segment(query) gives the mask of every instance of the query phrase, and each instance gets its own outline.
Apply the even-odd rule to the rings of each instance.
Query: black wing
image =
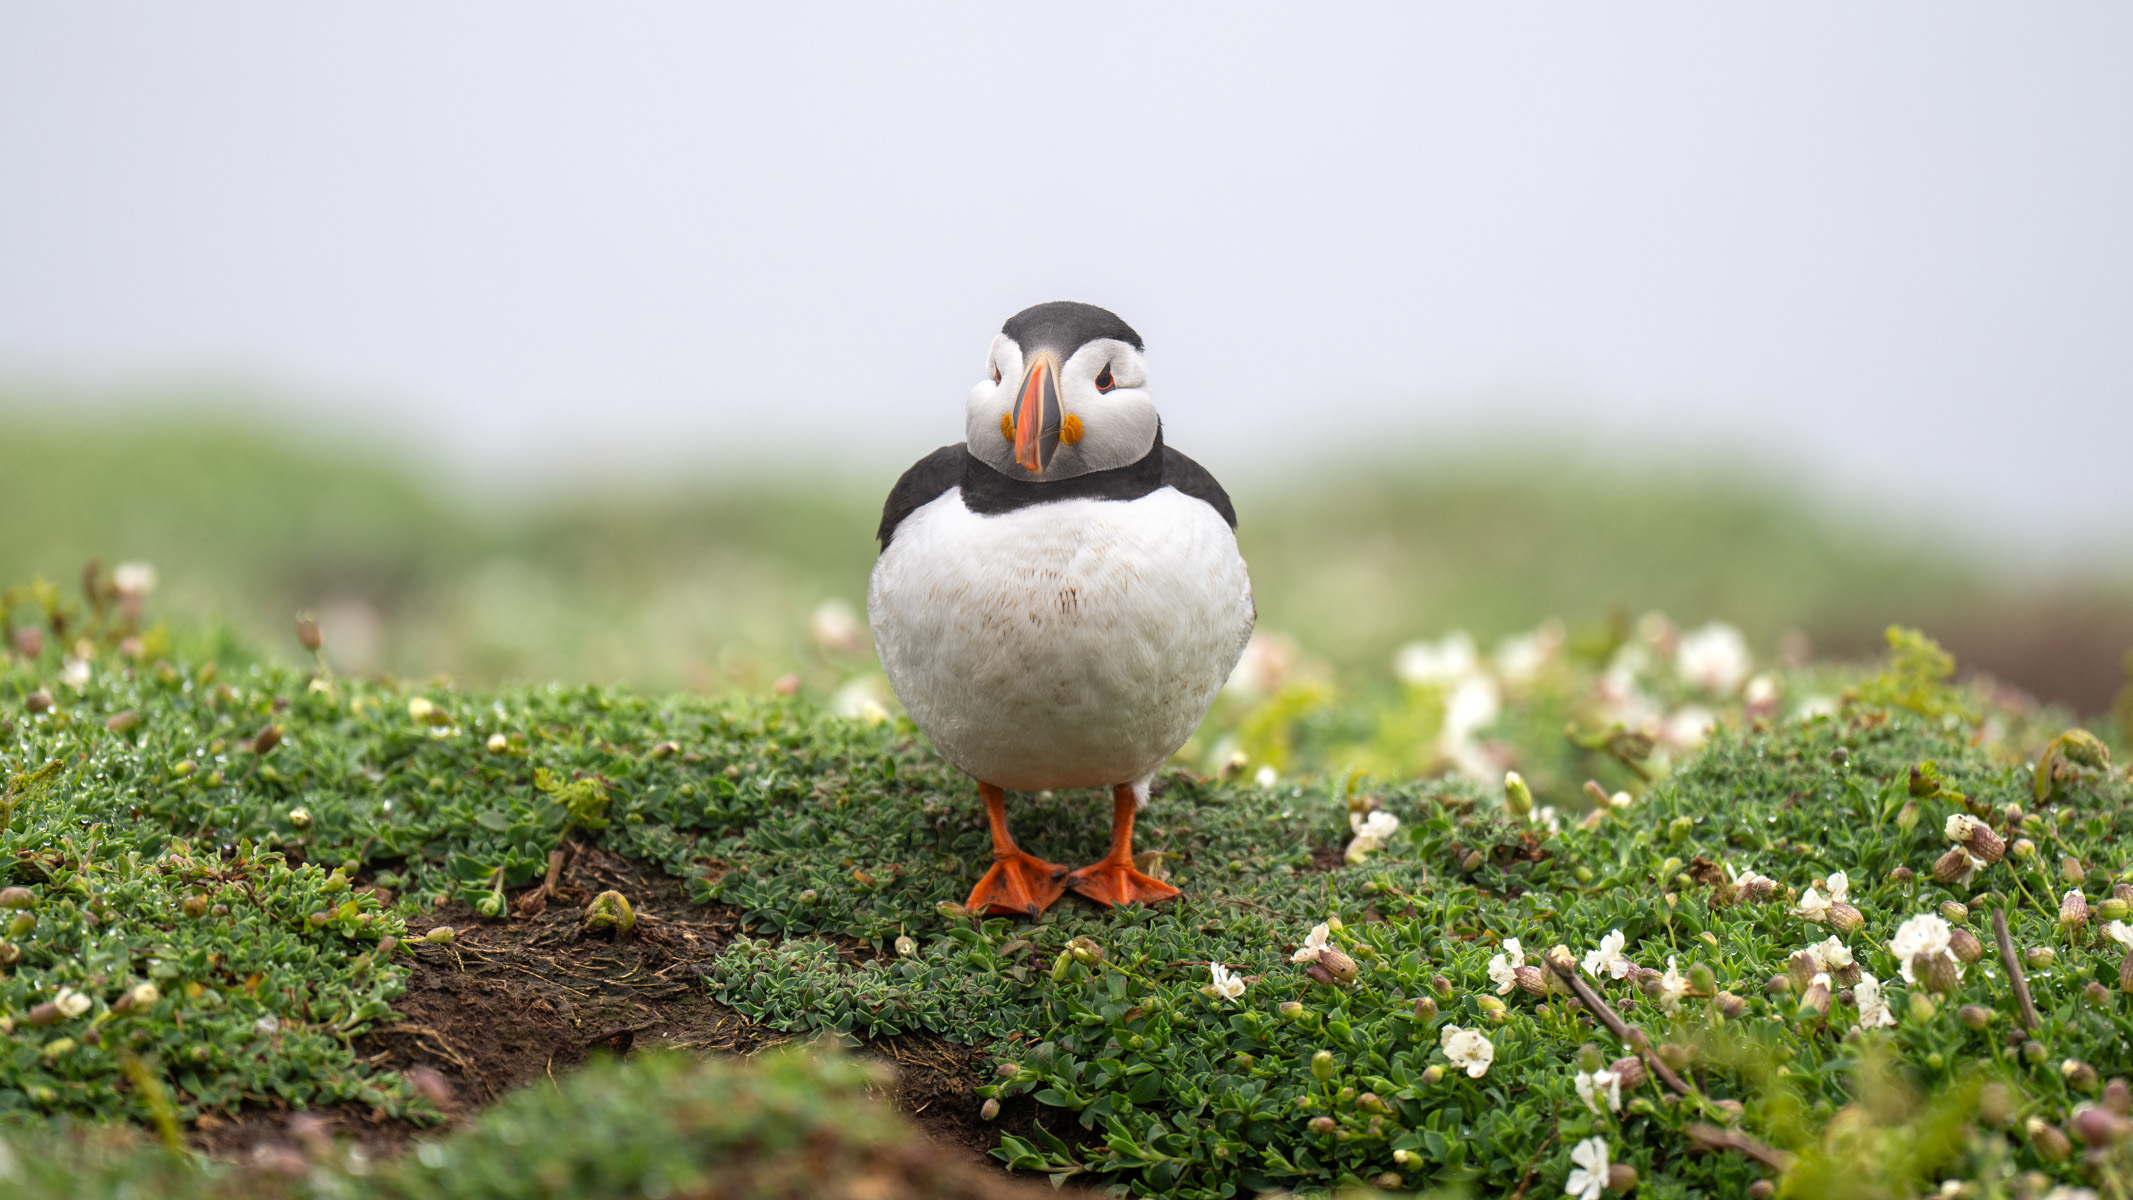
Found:
[[[911,513],[963,482],[965,448],[962,442],[935,450],[917,462],[900,477],[887,498],[877,536],[884,551],[897,528]]]
[[[1205,502],[1215,509],[1233,530],[1237,524],[1236,515],[1230,499],[1223,488],[1208,471],[1186,455],[1166,445],[1164,450],[1162,484],[1174,488],[1184,494]]]

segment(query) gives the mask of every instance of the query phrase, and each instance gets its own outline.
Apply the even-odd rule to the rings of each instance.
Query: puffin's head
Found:
[[[967,404],[967,445],[973,455],[1009,477],[1038,481],[1058,480],[1132,464],[1150,452],[1159,431],[1159,419],[1147,385],[1142,340],[1132,328],[1106,309],[1075,302],[1058,301],[1036,305],[1011,317],[992,341],[984,377],[971,392]]]

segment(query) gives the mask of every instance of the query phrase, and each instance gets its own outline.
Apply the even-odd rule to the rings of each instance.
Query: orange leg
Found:
[[[1067,886],[1081,895],[1109,906],[1132,902],[1152,904],[1173,898],[1181,894],[1178,889],[1139,871],[1133,865],[1132,840],[1137,804],[1131,785],[1119,785],[1114,788],[1114,819],[1113,842],[1110,853],[1100,862],[1075,872],[1067,878]]]
[[[1066,868],[1035,857],[1017,848],[1009,830],[1004,806],[1005,790],[980,781],[979,789],[987,810],[993,841],[993,865],[971,893],[966,906],[979,916],[1009,913],[1037,916],[1063,895]]]

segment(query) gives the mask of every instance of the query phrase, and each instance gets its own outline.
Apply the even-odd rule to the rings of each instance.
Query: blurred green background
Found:
[[[74,581],[88,560],[152,562],[161,577],[154,609],[172,620],[223,620],[259,644],[296,654],[289,619],[300,608],[320,614],[330,658],[344,671],[480,681],[552,678],[700,691],[764,688],[791,671],[819,689],[870,669],[862,613],[880,500],[903,464],[846,465],[837,470],[707,467],[686,482],[518,481],[508,490],[464,483],[405,443],[272,419],[210,399],[149,405],[55,403],[22,396],[0,403],[0,579]],[[1953,530],[1908,526],[1821,498],[1738,461],[1699,464],[1508,439],[1385,451],[1372,463],[1314,461],[1276,473],[1215,468],[1235,496],[1264,630],[1281,632],[1334,675],[1357,682],[1387,679],[1389,657],[1402,642],[1464,628],[1486,642],[1553,616],[1576,628],[1660,609],[1684,625],[1719,618],[1741,626],[1759,656],[1872,654],[1891,621],[1927,629],[1970,668],[2090,715],[2109,708],[2133,645],[2133,572],[2120,560],[2020,566]],[[842,643],[833,611],[810,623],[825,601],[856,616],[858,643]]]

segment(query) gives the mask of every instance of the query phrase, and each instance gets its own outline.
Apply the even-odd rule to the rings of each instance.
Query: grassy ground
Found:
[[[268,1117],[296,1166],[245,1185],[327,1196],[688,1193],[691,1178],[725,1178],[757,1119],[796,1139],[854,1085],[832,1065],[674,1082],[657,1059],[505,1103],[477,1124],[379,1169],[377,1145],[463,1111],[476,1036],[422,1025],[415,1002],[449,995],[497,1043],[552,1029],[578,1049],[656,1038],[677,1009],[611,1027],[604,983],[715,1016],[739,1046],[834,1035],[886,1057],[963,1063],[964,1078],[937,1098],[1015,1170],[1138,1194],[1207,1197],[1359,1185],[1578,1195],[1600,1152],[1652,1196],[1733,1195],[1768,1177],[1795,1195],[1916,1195],[1956,1178],[1984,1197],[2081,1184],[2122,1196],[2133,1168],[2125,1111],[2133,1000],[2122,981],[2133,785],[2102,742],[2062,738],[2067,715],[1946,683],[1947,663],[1914,637],[1868,678],[1810,667],[1752,679],[1693,635],[1657,625],[1568,636],[1525,667],[1457,664],[1446,646],[1398,687],[1315,701],[1308,679],[1231,694],[1209,735],[1249,747],[1240,770],[1163,776],[1140,842],[1186,895],[1163,909],[1102,912],[1068,901],[1033,923],[973,919],[955,909],[983,864],[987,838],[970,786],[897,720],[833,717],[808,699],[711,699],[560,685],[472,688],[355,679],[261,660],[236,642],[158,630],[106,587],[89,602],[26,596],[11,619],[43,634],[34,656],[18,637],[0,672],[7,938],[0,1104],[16,1121],[121,1117],[201,1138]],[[1062,862],[1092,861],[1105,846],[1105,805],[1066,793],[1018,798],[1013,814],[1032,848]],[[18,1123],[8,1162],[23,1181],[108,1136]],[[1280,746],[1388,764],[1414,742],[1429,746],[1422,766],[1296,777],[1270,760]],[[1549,946],[1594,955],[1617,933],[1626,975],[1593,958],[1577,1004],[1537,966]],[[1934,883],[1958,817],[1983,823],[1975,877]],[[1502,710],[1464,732],[1453,714],[1485,675]],[[594,888],[634,891],[641,929],[591,920],[622,910]],[[1495,781],[1506,764],[1535,775],[1539,807]],[[1605,1021],[1601,1004],[1649,1038],[1645,1060]],[[612,1117],[653,1094],[680,1097],[640,1122]],[[117,1170],[201,1173],[144,1152]],[[712,1101],[736,1088],[778,1091],[783,1105]],[[853,1162],[881,1141],[853,1116]],[[2009,923],[2013,959],[1989,950],[1997,918]],[[1630,710],[1657,714],[1649,741],[1621,721]],[[509,975],[541,976],[546,990],[501,991]],[[323,1127],[282,1122],[289,1109],[324,1113]]]

